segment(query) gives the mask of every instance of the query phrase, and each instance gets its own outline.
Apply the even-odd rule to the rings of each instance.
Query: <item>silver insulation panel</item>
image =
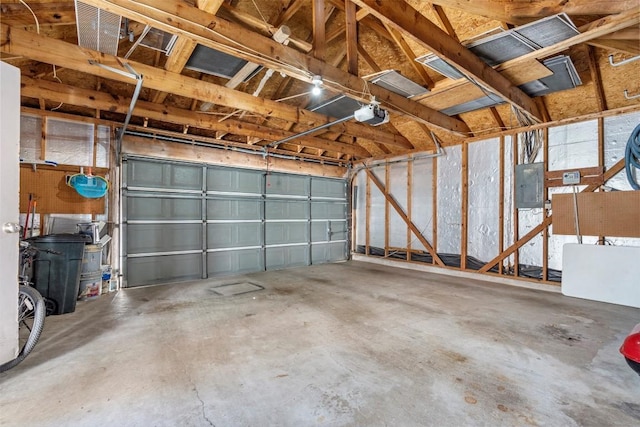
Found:
[[[461,176],[462,158],[461,145],[446,148],[446,155],[437,158],[438,163],[437,168],[438,185],[437,196],[437,211],[438,219],[437,230],[438,240],[437,251],[441,253],[460,254],[461,248],[461,210],[462,206],[461,195]]]
[[[371,78],[370,81],[373,83],[399,95],[409,98],[428,92],[429,90],[405,77],[396,71],[392,70],[388,70]]]
[[[407,192],[400,189],[406,189],[408,181],[407,176],[407,169],[406,164],[400,163],[396,163],[389,166],[389,170],[390,188],[397,189],[400,191],[394,192],[394,198],[398,203],[404,212],[408,212],[407,205]],[[394,208],[389,206],[389,222],[390,226],[389,239],[389,246],[407,248],[407,225]]]
[[[433,171],[433,163],[437,160],[433,159],[421,159],[413,162],[412,197],[412,221],[421,232],[428,242],[433,243],[433,199],[432,195]],[[415,235],[412,235],[412,249],[427,250],[420,241],[416,239]]]
[[[372,182],[370,185],[371,190],[370,223],[369,227],[370,233],[370,245],[376,247],[381,248],[385,248],[385,204],[386,202],[384,196],[376,186]],[[380,182],[385,183],[385,170],[384,166],[371,168],[372,173],[377,177]],[[362,173],[365,174],[364,170]]]
[[[121,24],[121,16],[106,11],[79,1],[75,0],[77,30],[78,36],[78,45],[82,47],[112,55],[117,55]]]
[[[488,140],[469,144],[468,192],[468,254],[484,261],[488,261],[498,255],[499,206],[500,184],[498,177],[500,165],[499,139],[495,138]]]

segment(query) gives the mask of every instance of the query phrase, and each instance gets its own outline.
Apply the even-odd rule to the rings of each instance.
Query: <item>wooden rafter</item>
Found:
[[[610,39],[602,37],[592,40],[587,43],[593,46],[625,54],[638,55],[640,54],[640,43],[638,43],[638,39],[632,40]]]
[[[356,13],[356,5],[350,1],[346,0],[345,5],[345,17],[346,39],[347,68],[349,73],[358,76],[358,39]]]
[[[583,1],[579,0],[543,0],[523,1],[501,0],[430,0],[432,4],[458,9],[473,14],[504,22],[516,24],[523,24],[542,17],[564,12],[569,15],[609,15],[624,12],[638,7],[637,0],[608,0],[604,1],[594,0]]]
[[[406,41],[400,32],[387,25],[385,27],[395,42],[409,62],[412,67],[416,72],[422,81],[421,83],[429,89],[433,87],[434,83],[432,79],[431,79],[423,66],[419,63],[415,61],[416,55]]]
[[[452,25],[442,6],[435,4],[431,4],[431,7],[443,30],[447,32],[454,39],[459,42],[460,41],[457,35],[455,30]]]
[[[33,2],[27,1],[33,11],[38,18],[40,26],[49,25],[74,25],[76,20],[74,3],[70,1],[64,2]],[[0,5],[0,10],[2,17],[2,22],[10,25],[23,26],[35,26],[35,21],[31,13],[25,6],[18,2],[8,3],[3,1]]]
[[[314,127],[330,121],[328,117],[282,103],[254,97],[250,95],[207,82],[162,70],[140,63],[128,61],[135,70],[144,76],[144,87],[157,90],[163,90],[183,96],[211,102],[232,108],[245,110],[260,115],[268,116],[274,115],[285,120],[299,123],[307,128]],[[120,59],[112,56],[82,48],[78,46],[40,36],[34,33],[0,24],[0,50],[10,53],[16,53],[39,61],[62,66],[98,76],[131,84],[131,79],[90,64],[89,60],[96,61],[115,68],[121,67]],[[385,144],[396,145],[408,148],[412,145],[403,137],[361,123],[345,122],[331,128],[354,136],[378,141]]]
[[[186,37],[179,37],[176,42],[168,59],[165,65],[165,70],[172,72],[181,73],[197,45],[195,41]],[[199,0],[195,3],[200,9],[209,13],[215,14],[223,2],[225,0]],[[159,103],[163,103],[169,93],[161,91],[157,91],[153,98],[153,102]]]
[[[313,47],[313,54],[316,59],[324,60],[325,51],[326,49],[325,26],[325,4],[324,0],[314,0],[312,3],[312,17],[313,39],[312,45]]]
[[[589,68],[592,81],[593,81],[595,93],[599,111],[604,111],[608,109],[601,76],[599,66],[595,54],[594,48],[591,46],[585,45],[586,54],[587,54]]]
[[[368,96],[363,97],[362,90],[365,85],[363,80],[314,58],[309,57],[295,50],[269,39],[248,31],[235,24],[218,18],[186,4],[165,0],[142,0],[135,2],[120,0],[85,0],[90,4],[143,23],[153,22],[155,27],[180,35],[187,36],[206,46],[229,53],[305,81],[310,81],[312,74],[322,75],[326,86],[356,99],[368,102]],[[379,100],[390,111],[410,116],[416,120],[426,122],[451,132],[463,134],[469,130],[463,122],[378,86],[370,85],[369,92]],[[251,51],[238,50],[238,44],[242,46],[251,46]]]
[[[234,134],[249,137],[257,137],[271,141],[279,140],[295,133],[287,131],[230,119],[222,122],[212,120],[209,114],[195,112],[191,110],[177,108],[139,100],[134,110],[134,116],[145,117],[149,119],[188,126],[192,128],[197,128]],[[53,82],[22,77],[22,96],[33,97],[38,96],[52,101],[112,112],[126,114],[129,107],[130,99],[118,97],[105,93],[101,93],[91,90],[78,88]],[[341,143],[316,137],[305,136],[295,140],[295,145],[322,149],[326,151],[345,153],[360,157],[368,157],[369,153],[363,148],[358,145]]]
[[[282,10],[274,22],[274,26],[277,27],[285,23],[295,15],[302,6],[304,4],[304,0],[291,0],[288,6]]]
[[[607,34],[638,25],[640,21],[640,10],[635,10],[616,15],[605,17],[580,28],[580,34],[557,44],[537,50],[533,52],[506,62],[497,66],[496,70],[507,75],[514,84],[521,84],[551,75],[551,71],[537,61],[559,53],[573,46],[590,41]],[[416,98],[422,100],[433,108],[440,109],[476,99],[482,95],[482,91],[470,83],[463,80],[454,81],[444,80],[437,84],[431,92]]]
[[[374,0],[353,0],[356,4],[367,9],[385,24],[391,26],[464,72],[512,105],[535,118],[540,118],[540,112],[531,98],[505,77],[492,68],[408,4],[403,2],[378,2]]]

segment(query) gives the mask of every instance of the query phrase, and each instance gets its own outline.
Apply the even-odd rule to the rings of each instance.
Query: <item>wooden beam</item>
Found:
[[[230,21],[238,23],[247,28],[266,37],[270,37],[277,32],[278,28],[287,21],[280,22],[276,19],[273,25],[265,22],[259,17],[257,17],[242,11],[231,5],[227,2],[224,2],[216,15],[226,17]],[[305,53],[311,52],[312,46],[309,41],[300,39],[292,35],[289,39],[289,45]]]
[[[265,160],[260,155],[249,155],[230,150],[217,150],[206,147],[156,140],[149,138],[126,136],[123,141],[123,150],[128,153],[145,156],[157,157],[174,160],[194,161],[226,166],[238,166],[260,170],[264,170],[266,166]],[[274,157],[269,157],[269,170],[334,177],[344,177],[346,168],[337,166],[296,161]]]
[[[365,179],[366,193],[365,208],[366,208],[365,231],[365,254],[370,256],[370,232],[371,210],[371,184],[370,186],[371,180],[369,179]]]
[[[190,127],[222,132],[274,141],[293,135],[295,133],[287,131],[250,123],[231,120],[220,122],[208,114],[139,100],[136,104],[133,115],[165,122],[186,125]],[[67,104],[124,114],[128,111],[130,100],[109,94],[83,89],[43,80],[36,80],[22,76],[22,95],[30,97],[37,95],[50,100]],[[370,157],[368,151],[358,145],[347,144],[315,137],[307,136],[294,140],[296,145],[314,148],[318,148],[333,152],[347,153],[359,157]]]
[[[177,3],[171,0],[141,0],[134,2],[123,0],[85,0],[90,4],[142,23],[152,23],[154,27],[179,35],[188,36],[201,44],[259,64],[307,82],[315,75],[322,75],[326,86],[363,102],[369,102],[368,96],[361,91],[365,84],[363,80],[315,58],[309,57],[293,49],[249,31],[235,24],[211,15],[185,3]],[[462,121],[448,116],[376,85],[369,85],[369,92],[381,102],[384,107],[393,112],[410,116],[416,120],[431,124],[449,131],[464,135],[469,129]],[[247,50],[238,49],[238,46],[247,46]]]
[[[358,76],[358,38],[356,14],[356,5],[349,0],[345,0],[345,14],[346,36],[347,60],[347,68],[349,73]]]
[[[423,85],[430,89],[434,86],[434,82],[429,76],[423,65],[415,61],[416,57],[415,53],[408,44],[400,32],[389,26],[385,26],[392,37],[396,44],[400,49],[420,78]]]
[[[429,0],[430,3],[434,5],[462,10],[468,13],[485,17],[499,21],[508,21],[504,3],[500,0],[433,0]]]
[[[539,18],[564,12],[569,15],[606,15],[624,12],[638,6],[637,0],[611,0],[603,1],[589,0],[585,1],[577,0],[539,0],[523,1],[501,0],[430,0],[431,3],[441,6],[462,10],[468,13],[515,24],[523,24]]]
[[[469,148],[467,143],[462,143],[461,176],[461,191],[462,195],[461,210],[461,245],[460,270],[466,270],[467,264],[468,240],[468,227],[469,191],[469,184],[468,168]]]
[[[496,69],[501,71],[520,63],[533,59],[539,60],[561,52],[571,47],[582,43],[586,43],[614,32],[630,27],[637,26],[640,22],[640,8],[636,8],[614,15],[609,16],[599,19],[579,28],[580,34],[550,46],[536,50],[530,53],[500,64]]]
[[[560,13],[565,13],[569,15],[609,15],[627,11],[638,7],[638,0],[609,0],[605,1],[595,0],[548,0],[518,1],[503,1],[506,13],[513,23],[525,19],[538,19],[541,17],[553,15]]]
[[[599,66],[596,59],[595,54],[594,48],[585,44],[586,55],[587,53],[588,62],[590,73],[594,86],[595,94],[598,107],[598,111],[604,111],[608,109],[600,72]]]
[[[378,66],[376,62],[369,54],[361,45],[358,45],[357,48],[358,53],[367,64],[374,72],[375,73],[382,71],[380,67]]]
[[[37,17],[39,22],[40,26],[49,25],[74,25],[76,22],[75,9],[74,3],[69,1],[65,2],[60,1],[56,2],[35,2],[26,0]],[[32,14],[25,6],[18,2],[10,3],[3,1],[0,5],[0,12],[2,16],[2,22],[9,25],[35,27],[36,23]]]
[[[604,35],[630,27],[637,26],[640,21],[640,11],[635,10],[597,20],[580,28],[580,34],[554,45],[543,48],[496,66],[496,70],[506,75],[513,83],[518,85],[551,75],[551,71],[537,61],[559,53],[575,45],[591,41]],[[436,85],[432,92],[414,98],[438,110],[483,96],[481,91],[471,83],[462,80],[452,82],[446,79]]]
[[[207,82],[162,70],[141,63],[127,61],[135,70],[144,76],[144,87],[152,89],[168,91],[183,96],[209,102],[266,116],[272,115],[285,120],[298,123],[309,129],[331,121],[328,117],[282,103],[256,97]],[[0,24],[0,50],[9,53],[18,53],[36,60],[62,66],[102,77],[131,84],[131,79],[89,63],[89,59],[116,68],[121,68],[121,62],[118,58],[57,40],[53,40],[30,32]],[[412,148],[411,143],[404,137],[386,132],[381,129],[358,123],[346,122],[330,127],[331,130],[379,142],[384,144]]]
[[[305,2],[304,0],[292,0],[287,8],[283,9],[278,17],[275,19],[274,24],[275,27],[278,27],[285,23],[295,15]]]
[[[314,0],[312,3],[312,17],[313,39],[312,45],[313,47],[313,53],[314,57],[320,60],[324,59],[326,45],[325,34],[325,4],[324,0]]]
[[[496,108],[492,106],[489,110],[491,114],[498,127],[502,130],[506,129],[505,125]]]
[[[607,50],[614,51],[626,54],[636,55],[640,55],[640,45],[637,40],[627,40],[609,39],[602,37],[604,38],[599,38],[589,41],[588,44],[597,47]]]
[[[385,218],[384,237],[384,254],[385,258],[389,256],[390,228],[390,206],[389,199],[385,197],[384,218]],[[384,167],[385,177],[385,188],[387,189],[391,188],[390,177],[390,166],[387,162]],[[407,215],[407,221],[410,221],[408,217]],[[381,190],[383,193],[385,192]]]
[[[504,249],[504,221],[505,189],[505,137],[500,135],[500,143],[499,154],[500,158],[499,163],[499,188],[498,201],[499,205],[498,222],[498,253],[502,253]],[[498,266],[498,273],[503,274],[504,267],[503,262],[500,262]]]
[[[455,31],[442,6],[435,4],[431,4],[431,7],[443,30],[447,32],[454,39],[459,42],[460,41]]]
[[[165,64],[165,70],[172,72],[179,73],[183,70],[197,45],[195,41],[186,37],[178,37],[170,54]],[[224,0],[197,0],[196,3],[197,7],[206,12],[213,14],[215,14],[220,7]],[[153,102],[160,103],[164,102],[168,93],[161,91],[157,91],[153,98]]]
[[[634,41],[637,43],[640,38],[640,27],[633,27],[607,34],[606,39],[613,40],[627,40]]]
[[[407,164],[407,191],[406,195],[407,199],[407,217],[410,222],[412,222],[413,206],[412,208],[413,200],[413,161],[409,161]],[[407,250],[406,257],[407,261],[411,261],[412,245],[412,235],[411,230],[407,226],[406,241],[406,246]]]
[[[396,211],[410,229],[431,255],[437,264],[444,267],[444,264],[438,255],[426,239],[412,221],[409,220],[406,214],[398,203],[388,192],[385,187],[371,171],[370,169],[366,168],[365,170],[369,179],[380,191],[384,195],[385,199]]]
[[[432,52],[447,62],[453,65],[509,103],[534,118],[540,118],[540,112],[532,99],[504,76],[497,72],[492,68],[429,20],[407,3],[403,2],[379,2],[375,0],[352,0],[358,5],[368,10],[385,24],[391,26]]]

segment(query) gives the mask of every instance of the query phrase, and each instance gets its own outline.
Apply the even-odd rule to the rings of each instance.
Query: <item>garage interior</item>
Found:
[[[0,374],[0,425],[594,425],[632,426],[640,423],[640,378],[629,366],[640,362],[621,350],[640,318],[640,290],[634,268],[640,252],[640,10],[639,1],[395,0],[74,0],[1,0],[0,30],[2,107],[0,176],[17,201],[2,193],[16,219],[1,217],[1,223],[19,223],[21,232],[1,235],[3,258],[18,266],[18,238],[40,245],[89,233],[79,265],[86,266],[88,246],[100,247],[97,280],[78,270],[72,281],[71,301],[57,301],[41,281],[47,253],[34,260],[34,286],[51,305],[39,342],[21,364]],[[19,182],[6,178],[15,160],[11,149],[20,149]],[[16,286],[14,282],[2,284],[2,300]]]

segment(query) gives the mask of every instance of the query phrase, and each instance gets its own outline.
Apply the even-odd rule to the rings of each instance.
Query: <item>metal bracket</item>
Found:
[[[640,55],[638,55],[634,57],[626,59],[616,63],[613,60],[614,55],[609,55],[608,59],[611,66],[616,67],[624,65],[637,60],[640,59]]]

